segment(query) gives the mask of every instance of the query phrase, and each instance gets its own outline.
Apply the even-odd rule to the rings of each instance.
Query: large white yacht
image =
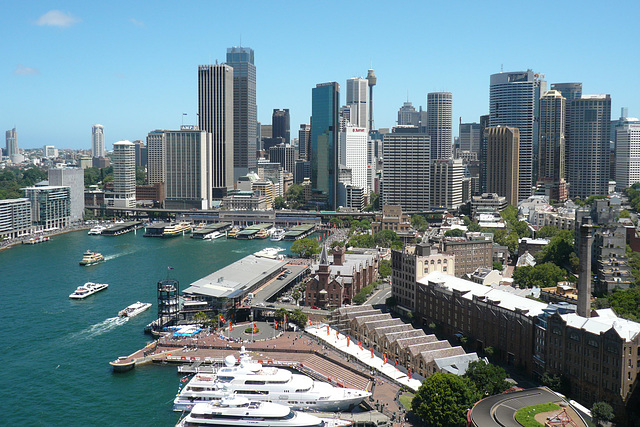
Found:
[[[88,282],[83,285],[78,287],[73,293],[69,295],[69,298],[74,299],[83,299],[95,293],[105,289],[108,287],[108,284],[103,284]]]
[[[297,409],[311,409],[321,411],[344,411],[352,409],[372,394],[368,391],[348,388],[340,388],[327,383],[313,380],[305,375],[293,373],[287,370],[269,366],[265,367],[253,360],[242,347],[240,361],[236,366],[234,355],[228,355],[225,359],[225,365],[212,374],[208,373],[200,373],[195,375],[182,389],[174,400],[174,411],[181,411],[192,408],[196,403],[221,400],[227,393],[232,392],[245,397],[253,401],[264,401],[282,404]]]
[[[121,317],[134,317],[150,308],[153,305],[150,303],[143,303],[139,301],[135,303],[128,306],[124,310],[119,311],[118,316]]]
[[[206,403],[199,403],[194,406],[191,412],[178,423],[176,427],[206,427],[239,426],[276,427],[324,427],[325,424],[323,420],[313,415],[294,411],[286,406],[274,403],[251,401],[244,397],[229,395],[218,401]]]
[[[273,241],[279,241],[283,240],[285,234],[285,230],[281,228],[277,228],[271,233],[270,240]]]

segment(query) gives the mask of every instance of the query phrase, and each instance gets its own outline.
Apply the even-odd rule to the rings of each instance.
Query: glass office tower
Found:
[[[340,92],[340,85],[336,82],[317,84],[312,90],[312,118],[311,141],[311,163],[312,173],[311,177],[314,193],[314,200],[316,204],[323,205],[327,208],[332,210],[336,208],[338,143]]]

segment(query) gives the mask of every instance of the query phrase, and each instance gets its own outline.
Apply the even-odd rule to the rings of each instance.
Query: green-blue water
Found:
[[[213,241],[204,241],[183,236],[169,239],[144,238],[141,231],[116,237],[88,236],[86,230],[53,237],[51,241],[36,245],[19,245],[0,252],[0,363],[2,374],[0,425],[70,426],[81,425],[121,426],[174,426],[179,416],[170,410],[179,382],[175,367],[150,365],[122,374],[113,374],[109,362],[119,356],[128,355],[144,346],[150,339],[142,330],[156,315],[156,282],[166,277],[169,265],[174,268],[170,276],[179,280],[181,289],[185,289],[190,283],[251,253],[266,247],[289,247],[290,243],[265,240],[242,241],[221,239]],[[87,281],[110,284],[108,289],[78,301],[68,299],[68,295]],[[126,322],[117,319],[117,311],[136,301],[153,302],[153,308]],[[90,267],[81,267],[78,263],[87,248],[102,253],[107,261]]]

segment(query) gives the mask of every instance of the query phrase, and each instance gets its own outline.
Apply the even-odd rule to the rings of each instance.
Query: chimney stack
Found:
[[[587,216],[582,218],[582,222],[580,226],[580,238],[579,257],[580,265],[579,272],[578,289],[577,314],[582,317],[590,317],[591,311],[591,251],[593,240],[593,234],[591,217]]]

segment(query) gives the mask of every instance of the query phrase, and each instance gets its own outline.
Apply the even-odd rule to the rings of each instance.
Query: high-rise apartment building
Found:
[[[19,154],[18,143],[18,139],[17,132],[15,128],[6,131],[6,156],[10,158],[13,155]]]
[[[312,185],[317,204],[326,206],[331,209],[335,209],[337,200],[338,158],[338,127],[339,119],[338,114],[340,102],[340,85],[335,82],[316,84],[312,91],[312,114],[311,149]]]
[[[349,125],[345,128],[345,132],[340,132],[339,152],[339,156],[338,160],[339,164],[351,170],[351,185],[361,188],[365,194],[368,194],[368,136],[366,128],[353,125]]]
[[[82,221],[84,214],[84,171],[79,168],[65,168],[50,168],[48,172],[48,177],[49,185],[54,186],[65,186],[70,188],[70,218],[71,222]]]
[[[278,137],[283,138],[286,145],[290,144],[290,118],[289,109],[279,110],[281,109],[274,109],[272,116],[272,137]]]
[[[148,159],[148,153],[147,148],[143,140],[137,140],[132,142],[135,144],[136,162],[136,167],[147,167]]]
[[[32,217],[30,200],[26,198],[19,198],[17,199],[4,199],[0,200],[0,238],[14,239],[24,235],[30,234],[32,229]]]
[[[233,68],[233,147],[234,169],[233,174],[234,180],[247,174],[250,170],[255,171],[257,163],[256,125],[257,121],[256,86],[256,68],[254,64],[254,50],[247,47],[233,47],[227,49],[226,63]]]
[[[101,124],[96,124],[92,126],[92,157],[105,157],[106,154],[104,136],[104,128]]]
[[[165,135],[164,130],[154,130],[147,135],[147,159],[148,163],[147,176],[147,182],[151,185],[165,182]]]
[[[519,184],[518,200],[523,200],[530,196],[537,177],[538,138],[539,134],[538,126],[539,102],[542,93],[546,92],[546,81],[542,80],[543,76],[530,70],[524,71],[493,74],[490,79],[490,110],[489,127],[506,126],[518,128],[520,133]]]
[[[431,200],[430,204],[432,208],[436,208],[457,209],[463,202],[462,192],[463,193],[462,181],[464,177],[464,165],[462,159],[447,159],[445,160],[432,160],[430,168]]]
[[[305,160],[309,160],[311,151],[311,145],[310,147],[311,139],[311,124],[301,124],[298,133],[298,140],[299,158]]]
[[[566,102],[560,91],[550,90],[543,95],[540,101],[540,118],[538,187],[552,200],[563,203],[567,198],[567,190],[565,178],[565,130]]]
[[[427,94],[427,133],[431,139],[431,160],[437,160],[448,159],[452,157],[452,94],[449,92],[435,92]]]
[[[496,194],[506,197],[507,203],[517,207],[518,205],[518,199],[519,169],[519,148],[520,136],[519,129],[505,126],[491,127],[486,130],[487,134],[487,192]]]
[[[569,193],[571,197],[587,198],[592,195],[608,195],[608,186],[610,174],[610,132],[611,100],[610,95],[582,95],[582,97],[571,102],[568,108],[568,121],[567,125],[569,137],[567,165],[567,180],[569,184]]]
[[[62,229],[69,226],[71,213],[70,188],[67,186],[36,186],[32,187],[23,188],[25,198],[29,199],[31,206],[31,210],[33,225],[37,228],[46,230],[53,229]]]
[[[487,170],[487,135],[485,131],[489,126],[490,115],[482,115],[479,120],[481,136],[479,158],[480,162],[479,179],[479,195],[487,192],[486,188]]]
[[[382,195],[383,205],[392,205],[401,206],[403,210],[408,211],[428,210],[430,201],[430,176],[429,172],[430,158],[430,137],[424,133],[419,133],[417,127],[395,127],[393,132],[384,136],[383,148]]]
[[[625,122],[619,121],[615,129],[616,157],[615,175],[616,187],[616,191],[622,191],[626,188],[640,181],[640,122],[638,119],[628,118]]]
[[[112,192],[105,194],[105,202],[109,207],[128,208],[136,207],[136,179],[135,156],[135,145],[129,141],[119,141],[113,144],[113,153],[112,162],[114,179],[113,180],[114,187]]]
[[[557,83],[551,84],[551,90],[555,90],[561,93],[561,95],[565,98],[567,105],[573,101],[582,97],[582,83],[573,82],[575,83]]]
[[[368,125],[369,113],[368,80],[363,78],[352,78],[347,80],[346,93],[346,105],[351,107],[350,123],[358,127],[368,129]]]
[[[479,155],[480,151],[480,147],[482,135],[481,130],[481,125],[478,123],[472,122],[474,123],[459,123],[459,138],[460,150],[475,153]]]
[[[228,65],[200,65],[198,69],[198,89],[199,129],[212,134],[211,140],[212,180],[210,184],[212,188],[212,195],[214,199],[222,199],[226,194],[227,190],[233,188],[234,182],[234,157],[235,143],[234,134],[235,130],[234,121],[236,106],[235,101],[235,90],[234,77],[235,69]],[[255,135],[254,136],[252,157],[255,161]],[[151,146],[148,139],[149,151],[149,162],[151,162]],[[253,67],[254,85],[255,94],[255,67]],[[255,132],[255,119],[251,128]]]

